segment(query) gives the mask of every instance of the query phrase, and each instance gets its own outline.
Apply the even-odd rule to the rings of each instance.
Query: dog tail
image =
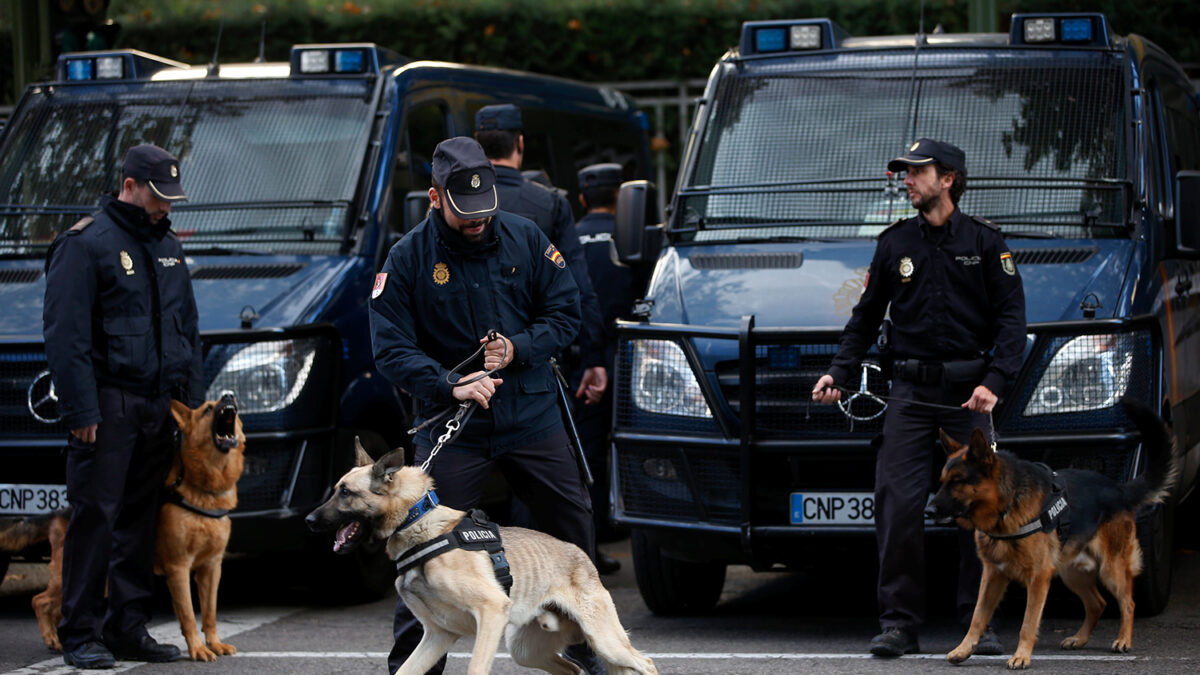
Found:
[[[1161,502],[1170,495],[1180,472],[1180,457],[1173,436],[1160,417],[1152,410],[1140,402],[1125,396],[1121,402],[1128,417],[1135,423],[1142,437],[1142,446],[1148,457],[1146,469],[1142,474],[1122,485],[1123,494],[1130,508]]]
[[[70,509],[64,509],[59,511],[33,516],[0,519],[0,550],[15,553],[41,542],[48,540],[51,524],[54,519],[69,517]]]

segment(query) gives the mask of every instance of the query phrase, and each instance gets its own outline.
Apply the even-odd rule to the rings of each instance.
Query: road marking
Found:
[[[302,611],[300,607],[281,607],[279,608],[256,608],[252,610],[223,610],[217,622],[217,634],[224,640]],[[65,665],[60,655],[1,675],[62,675],[95,671],[81,671],[71,666]],[[178,622],[173,618],[147,628],[150,635],[159,642],[173,644],[181,649],[186,659],[187,651],[186,643],[180,631]],[[113,673],[124,672],[142,665],[142,662],[117,661],[116,666],[104,672]]]
[[[844,653],[643,653],[653,660],[849,660],[872,659],[883,661],[893,659],[883,659],[870,654]],[[352,658],[375,659],[387,659],[388,652],[281,652],[269,651],[255,652],[239,651],[233,658],[323,659]],[[1156,657],[1112,654],[1108,655],[1040,655],[1035,652],[1033,660],[1040,661],[1117,662],[1147,661],[1196,660],[1192,657]],[[898,658],[908,660],[945,660],[945,654],[910,654]],[[1010,656],[991,656],[973,655],[971,660],[1007,660]],[[450,652],[447,657],[457,659],[470,659],[472,654],[468,652]],[[495,659],[510,659],[511,655],[504,652],[497,652]]]

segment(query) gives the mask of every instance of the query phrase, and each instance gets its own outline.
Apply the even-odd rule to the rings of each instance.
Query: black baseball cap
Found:
[[[432,159],[433,181],[443,187],[448,205],[455,215],[465,220],[476,220],[494,215],[498,209],[498,196],[495,189],[496,177],[494,168],[477,141],[470,137],[460,136],[443,141],[436,146]]]
[[[521,112],[519,108],[512,104],[496,104],[482,107],[477,112],[475,118],[475,131],[494,130],[519,130],[523,129]]]
[[[154,194],[160,199],[168,201],[182,201],[187,199],[180,180],[179,162],[174,156],[157,146],[150,144],[140,144],[129,149],[124,159],[123,168],[124,175],[147,183]]]
[[[622,166],[617,163],[598,163],[583,168],[577,173],[580,190],[584,192],[594,188],[615,187],[621,185],[623,173]]]
[[[949,143],[926,138],[921,138],[912,144],[907,153],[890,161],[887,166],[888,170],[895,172],[907,170],[907,166],[930,164],[936,162],[947,168],[966,174],[965,153],[958,147]]]

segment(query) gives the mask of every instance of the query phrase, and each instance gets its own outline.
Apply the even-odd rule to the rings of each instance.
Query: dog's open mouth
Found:
[[[351,522],[339,528],[335,535],[333,549],[334,553],[346,553],[353,549],[359,542],[366,532],[365,526],[358,521],[351,521]]]
[[[236,399],[232,393],[226,392],[220,399],[214,413],[212,428],[213,440],[216,447],[224,453],[237,447],[238,443],[236,424],[237,416],[237,406]]]

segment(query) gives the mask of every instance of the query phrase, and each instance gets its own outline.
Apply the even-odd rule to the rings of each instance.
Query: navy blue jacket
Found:
[[[100,385],[111,386],[149,397],[169,392],[193,408],[200,404],[205,394],[197,311],[189,274],[180,245],[166,217],[152,225],[143,208],[105,194],[90,226],[66,230],[50,246],[46,266],[46,287],[43,318],[46,355],[66,427],[73,430],[101,422],[97,392]]]
[[[496,165],[495,169],[497,176],[496,186],[500,209],[532,220],[542,232],[561,252],[580,292],[583,323],[579,339],[581,367],[590,367],[603,365],[603,342],[596,338],[603,330],[603,319],[596,292],[588,273],[587,264],[578,234],[571,208],[565,197],[556,190],[526,179],[518,169]]]
[[[992,353],[989,367],[980,384],[1001,397],[1014,380],[1022,362],[1026,340],[1026,314],[1022,282],[1000,230],[988,221],[968,217],[956,208],[944,227],[930,227],[921,215],[895,223],[880,234],[865,289],[841,337],[838,353],[829,371],[838,385],[849,386],[850,375],[877,338],[880,322],[889,308],[893,324],[892,344],[896,358],[936,361],[972,360]]]
[[[615,226],[615,217],[612,213],[594,212],[587,213],[577,224],[579,239],[585,254],[587,269],[596,293],[603,323],[599,341],[605,352],[605,365],[611,372],[615,360],[616,342],[616,319],[631,319],[632,305],[636,302],[632,270],[628,267],[617,264],[613,258],[612,234]]]
[[[492,220],[485,245],[472,249],[457,244],[436,210],[391,249],[372,293],[370,317],[374,355],[379,372],[419,401],[421,421],[457,402],[446,379],[450,369],[479,349],[479,339],[493,329],[509,338],[517,351],[514,360],[498,375],[503,379],[486,410],[479,408],[453,446],[494,455],[546,437],[562,429],[553,376],[548,359],[571,343],[580,326],[579,292],[562,259],[539,229],[527,219],[501,211]],[[417,443],[428,448],[444,428],[435,424],[431,434],[418,434]],[[482,358],[464,368],[460,376],[482,369]]]

